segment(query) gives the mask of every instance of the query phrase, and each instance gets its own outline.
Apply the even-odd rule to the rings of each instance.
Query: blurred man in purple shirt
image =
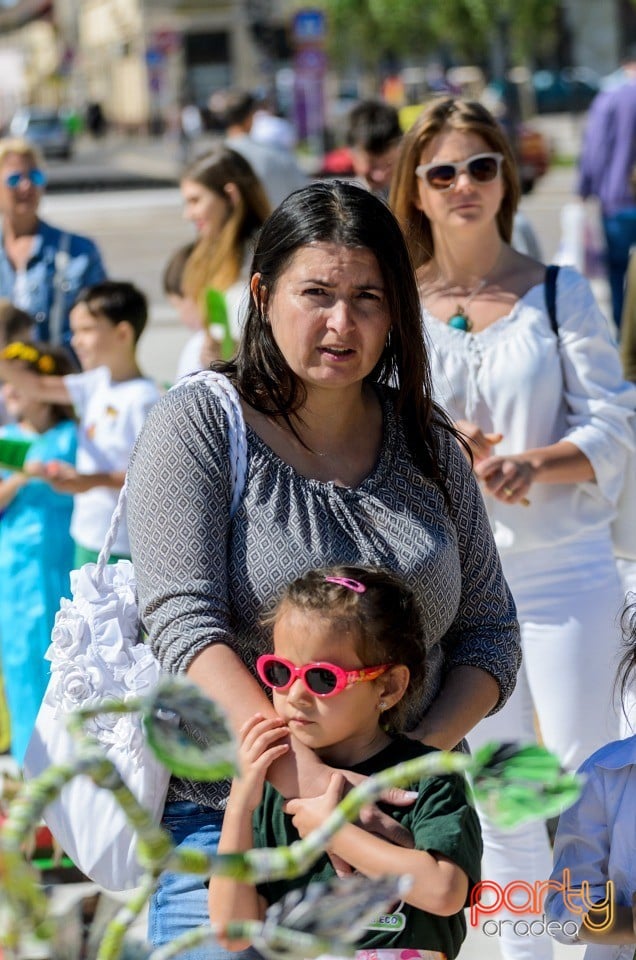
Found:
[[[636,47],[630,53],[623,65],[624,82],[614,88],[600,92],[591,104],[580,158],[578,192],[583,199],[593,196],[597,197],[600,203],[607,245],[609,282],[611,290],[613,315],[617,329],[620,325],[624,293],[624,281],[631,247],[636,244],[636,195],[634,189],[634,174],[636,170]]]

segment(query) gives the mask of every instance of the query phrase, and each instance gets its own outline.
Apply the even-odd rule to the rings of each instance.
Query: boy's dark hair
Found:
[[[216,91],[210,98],[209,105],[214,118],[222,127],[227,128],[238,125],[244,125],[257,109],[258,101],[253,94],[247,91],[236,89]]]
[[[427,660],[423,637],[424,633],[420,613],[413,593],[400,577],[385,569],[344,565],[312,570],[286,586],[273,613],[264,619],[264,626],[273,627],[285,604],[306,611],[312,611],[333,621],[342,629],[354,629],[357,635],[356,651],[365,667],[388,663],[402,664],[408,667],[410,675],[409,685],[403,698],[382,716],[383,725],[395,732],[403,732],[411,727],[410,718],[421,703],[427,675]],[[365,587],[364,592],[358,592],[346,586],[328,581],[327,576],[356,581]]]
[[[0,298],[0,348],[11,342],[22,340],[31,340],[35,327],[35,319],[28,313],[18,308],[7,298]]]
[[[402,133],[397,110],[392,106],[382,101],[376,100],[365,100],[353,107],[349,114],[347,136],[348,146],[360,148],[373,154],[382,154],[402,138]]]
[[[126,281],[118,281],[106,280],[85,288],[80,292],[74,305],[83,304],[92,316],[102,316],[115,326],[123,322],[129,323],[133,329],[136,343],[146,326],[148,314],[148,305],[146,295],[131,283]]]
[[[180,247],[171,255],[164,268],[162,275],[162,282],[163,290],[166,295],[172,295],[180,297],[184,296],[183,287],[183,276],[187,262],[195,246],[195,243],[190,243]]]

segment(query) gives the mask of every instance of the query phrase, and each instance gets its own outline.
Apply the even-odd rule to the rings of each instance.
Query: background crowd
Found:
[[[602,198],[614,323],[604,317],[584,276],[570,266],[546,272],[533,231],[518,210],[520,191],[515,159],[503,128],[481,105],[441,95],[402,133],[395,109],[378,101],[361,102],[350,114],[349,136],[355,180],[308,183],[289,151],[251,136],[255,98],[235,90],[210,101],[227,133],[225,142],[185,165],[180,183],[185,216],[195,228],[191,244],[166,252],[162,287],[191,335],[174,368],[179,387],[166,395],[140,370],[136,349],[148,318],[146,297],[128,280],[111,280],[94,241],[45,224],[37,214],[47,179],[40,156],[28,142],[0,143],[0,379],[3,383],[0,440],[0,650],[8,715],[0,711],[0,740],[20,766],[47,679],[46,647],[60,597],[67,595],[70,569],[97,557],[129,465],[129,515],[110,558],[133,557],[148,640],[164,669],[186,674],[223,705],[257,775],[230,805],[237,822],[260,803],[264,778],[293,808],[300,834],[314,821],[310,797],[323,797],[322,812],[368,769],[357,766],[392,743],[379,734],[345,733],[351,716],[318,744],[294,734],[293,722],[332,724],[337,699],[313,690],[305,667],[292,679],[283,710],[279,674],[265,674],[274,707],[258,679],[257,664],[272,646],[270,612],[286,586],[315,568],[354,567],[359,574],[320,602],[344,602],[373,568],[397,577],[413,595],[426,682],[412,695],[400,652],[371,656],[352,644],[353,672],[378,664],[405,680],[395,698],[409,704],[394,734],[426,748],[474,747],[491,739],[543,740],[572,771],[604,743],[632,734],[613,692],[621,645],[620,618],[636,559],[616,556],[611,527],[630,457],[634,458],[636,270],[627,234],[636,220],[632,178],[636,163],[636,87],[627,66],[625,88],[594,103],[581,164],[580,195]],[[229,789],[172,780],[164,820],[176,841],[210,851],[244,841],[222,821]],[[551,840],[542,822],[503,836],[480,809],[484,876],[501,883],[548,878],[552,868]],[[241,397],[248,438],[248,471],[239,509],[231,519],[225,418],[214,395],[186,375],[211,366],[229,378]],[[153,900],[149,934],[156,945],[208,917],[207,893],[196,876],[166,874]],[[621,150],[609,151],[599,186],[590,167],[595,125],[613,117]],[[507,935],[500,942],[504,960],[549,959],[551,940]],[[387,676],[359,685],[373,731],[394,692]],[[439,854],[462,868],[451,874],[465,901],[477,853],[450,842]],[[424,943],[400,942],[455,957],[465,933],[460,924]],[[286,670],[319,658],[320,643],[295,646],[279,640]],[[620,158],[621,166],[622,207],[606,199],[603,187]],[[236,917],[236,893],[219,888],[224,916]],[[391,830],[387,817],[372,809],[369,826],[381,834]],[[447,909],[415,896],[415,913]],[[221,956],[220,945],[188,955],[191,960]],[[253,729],[267,741],[255,747]],[[618,228],[624,250],[615,254]]]

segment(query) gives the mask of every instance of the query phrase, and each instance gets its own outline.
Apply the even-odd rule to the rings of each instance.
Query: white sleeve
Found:
[[[557,316],[559,331],[559,346],[567,407],[567,428],[564,438],[576,445],[586,456],[593,466],[597,488],[605,499],[615,504],[621,492],[629,451],[634,449],[633,419],[636,408],[636,385],[624,380],[617,346],[610,333],[608,323],[599,308],[587,280],[571,268],[561,268],[557,283]]]

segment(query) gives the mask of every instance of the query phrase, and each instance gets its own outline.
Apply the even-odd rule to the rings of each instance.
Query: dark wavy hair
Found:
[[[355,651],[365,667],[386,663],[405,665],[409,671],[409,684],[402,699],[382,715],[382,725],[393,732],[405,732],[409,726],[413,705],[421,702],[421,695],[426,683],[427,664],[421,617],[413,592],[399,576],[383,568],[339,565],[312,570],[288,584],[284,589],[273,611],[263,619],[263,626],[272,629],[287,604],[303,611],[309,611],[333,621],[335,629],[355,632]],[[357,592],[345,586],[327,581],[326,577],[337,577],[357,581],[365,587],[364,592]]]
[[[236,356],[232,361],[212,365],[233,380],[242,397],[257,410],[267,415],[282,418],[298,437],[290,416],[301,409],[306,397],[304,385],[292,371],[274,339],[265,312],[265,304],[297,252],[311,244],[330,243],[350,248],[364,248],[375,256],[383,278],[391,325],[386,345],[375,367],[366,379],[370,382],[395,387],[395,412],[403,420],[408,445],[414,460],[426,476],[439,480],[437,444],[432,426],[434,421],[457,436],[447,417],[433,402],[430,367],[423,334],[420,305],[412,261],[399,225],[387,205],[367,191],[347,182],[333,181],[313,183],[289,195],[264,223],[255,247],[250,274],[259,276],[257,296],[251,296],[246,320]]]

